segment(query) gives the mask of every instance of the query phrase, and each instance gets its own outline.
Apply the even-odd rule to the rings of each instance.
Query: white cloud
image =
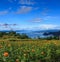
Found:
[[[32,20],[29,21],[32,22],[40,22],[44,20],[41,18],[36,18]]]
[[[18,14],[22,14],[30,12],[33,8],[34,7],[22,6],[14,13]]]
[[[10,2],[14,2],[12,0],[8,0]]]
[[[12,3],[15,1],[18,1],[16,0],[7,0]]]
[[[0,23],[0,30],[15,30],[19,27],[18,26],[17,24],[10,24],[4,23]]]
[[[60,29],[60,25],[48,24],[42,24],[38,25],[27,25],[20,27],[19,26],[21,25],[15,26],[15,29],[13,25],[10,29],[10,27],[5,28],[7,27],[2,26],[1,25],[0,30],[7,30],[5,29],[9,30],[13,29],[14,30],[18,30],[16,29],[20,30],[24,29],[29,30],[43,30],[56,29]]]
[[[18,4],[22,4],[22,5],[26,4],[27,5],[32,5],[36,3],[31,0],[18,0],[18,3]],[[17,1],[17,0],[7,0],[12,3]]]
[[[36,2],[32,2],[31,0],[20,0],[19,3],[20,4],[32,5]]]
[[[34,4],[36,3],[31,0],[17,0],[19,1],[15,0],[7,0],[12,3],[16,3],[17,4],[15,5],[20,5],[16,8],[15,6],[16,10],[16,11],[13,12],[16,14],[24,14],[30,12],[30,11],[39,9],[39,7],[33,7],[33,3]],[[12,8],[15,9],[12,7],[10,7],[9,10],[12,10]],[[16,2],[16,1],[17,1],[18,2]]]
[[[40,29],[55,29],[59,26],[58,25],[50,24],[42,24],[38,27],[40,27]]]
[[[40,25],[28,27],[27,28],[31,30],[44,30],[55,29],[60,29],[60,26],[59,25],[49,24],[40,24]]]
[[[53,19],[51,20],[56,19],[59,17],[53,16],[46,16],[45,15],[44,20],[50,20]]]
[[[0,15],[4,15],[8,13],[8,10],[4,10],[6,11],[0,11]]]
[[[30,12],[30,11],[40,9],[38,7],[26,6],[20,6],[15,13],[18,14],[24,14]]]
[[[47,13],[51,11],[47,8],[43,8],[43,11],[40,13],[44,16],[47,16],[49,14]]]

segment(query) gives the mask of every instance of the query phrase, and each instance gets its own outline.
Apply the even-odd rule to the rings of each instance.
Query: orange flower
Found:
[[[23,55],[26,56],[26,54]]]
[[[24,49],[23,52],[26,52]]]
[[[8,44],[8,47],[12,46],[10,45],[12,44]]]
[[[30,52],[28,49],[27,52]]]
[[[54,44],[56,45],[58,43],[55,42]]]
[[[1,48],[4,46],[0,45],[0,49]]]
[[[6,57],[8,57],[9,53],[8,55],[8,52],[4,52],[3,56],[4,55]]]
[[[19,62],[19,59],[16,59],[16,62]]]
[[[32,52],[35,52],[34,48],[33,50],[32,48]]]
[[[40,53],[43,55],[46,53],[42,52]]]

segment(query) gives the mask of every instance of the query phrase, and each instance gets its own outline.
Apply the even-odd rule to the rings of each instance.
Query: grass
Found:
[[[9,39],[5,40],[7,39],[1,39],[0,42],[0,61],[3,62],[60,62],[60,40],[30,40],[32,39],[26,40],[28,39],[23,40],[19,39],[17,42],[17,40],[13,41],[12,39],[12,41]]]

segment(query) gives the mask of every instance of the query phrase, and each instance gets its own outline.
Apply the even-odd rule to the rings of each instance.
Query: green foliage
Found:
[[[40,44],[41,46],[41,42],[35,42],[37,43],[33,42],[1,42],[0,45],[0,61],[3,62],[18,62],[16,61],[21,62],[60,62],[60,44],[58,47],[57,45],[53,43],[45,44],[43,46],[43,42],[41,47]],[[4,52],[7,52],[8,54],[8,56],[4,55]],[[2,46],[2,47],[1,48],[1,46]]]
[[[28,38],[26,39],[30,38],[25,34],[22,34],[21,37],[21,39],[25,39]]]
[[[0,32],[0,38],[12,38],[23,39],[29,39],[29,37],[25,34],[21,34],[14,32],[16,31],[11,31],[9,32]]]

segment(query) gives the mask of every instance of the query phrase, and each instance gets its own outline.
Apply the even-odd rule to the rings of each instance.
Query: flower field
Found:
[[[58,40],[41,40],[37,41],[14,41],[16,42],[12,41],[7,41],[3,42],[5,41],[0,41],[0,62],[60,62],[60,41]]]

